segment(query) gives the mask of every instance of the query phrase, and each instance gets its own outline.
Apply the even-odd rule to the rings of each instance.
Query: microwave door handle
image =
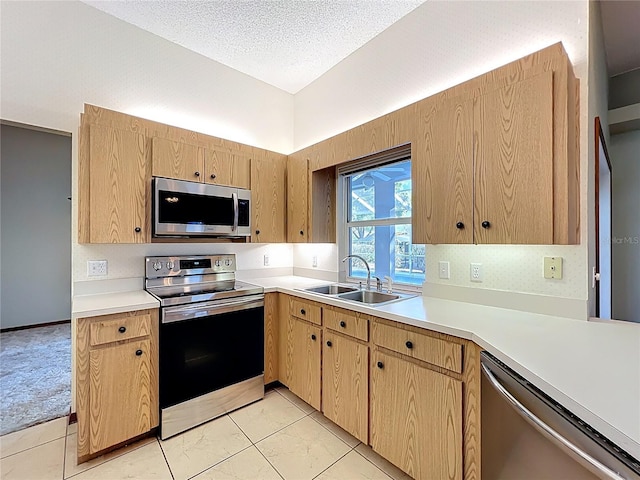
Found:
[[[234,218],[233,222],[232,231],[236,231],[238,226],[239,218],[238,196],[236,192],[232,192],[232,196],[234,211]]]

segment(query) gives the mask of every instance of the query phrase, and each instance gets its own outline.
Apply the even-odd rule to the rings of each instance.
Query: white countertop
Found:
[[[252,278],[249,282],[265,287],[265,293],[277,291],[448,334],[471,340],[491,353],[604,435],[634,456],[640,459],[640,324],[615,321],[584,321],[420,296],[374,308],[296,289],[332,283],[321,280],[292,276]],[[158,301],[144,291],[136,291],[73,297],[73,317],[94,316],[131,310],[159,307]]]

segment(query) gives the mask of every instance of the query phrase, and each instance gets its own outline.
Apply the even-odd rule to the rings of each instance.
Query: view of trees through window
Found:
[[[345,189],[348,205],[346,233],[348,240],[349,253],[359,255],[366,259],[374,275],[379,277],[390,276],[395,282],[409,284],[423,284],[425,277],[425,246],[411,244],[411,163],[408,159],[347,175]],[[348,271],[351,277],[366,277],[366,268],[359,260],[353,259]]]

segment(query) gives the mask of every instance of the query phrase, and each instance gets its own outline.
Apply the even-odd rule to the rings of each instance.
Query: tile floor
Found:
[[[284,388],[278,388],[267,392],[263,400],[216,419],[165,441],[150,438],[82,464],[76,466],[76,425],[68,425],[66,417],[0,437],[0,479],[59,480],[70,478],[75,480],[102,479],[114,480],[123,479],[225,480],[229,479],[302,480],[306,479],[335,480],[408,480],[409,477]]]

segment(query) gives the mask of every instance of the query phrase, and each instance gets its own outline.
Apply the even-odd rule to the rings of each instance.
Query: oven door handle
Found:
[[[231,312],[263,307],[264,305],[264,298],[261,294],[257,296],[248,296],[242,299],[236,299],[225,301],[208,302],[203,304],[174,307],[170,307],[162,309],[162,324],[171,323],[193,319],[213,316]]]
[[[231,229],[232,231],[236,231],[238,227],[239,219],[239,210],[238,199],[238,195],[235,191],[234,193],[233,191],[232,196],[234,212],[234,216],[233,225]]]

